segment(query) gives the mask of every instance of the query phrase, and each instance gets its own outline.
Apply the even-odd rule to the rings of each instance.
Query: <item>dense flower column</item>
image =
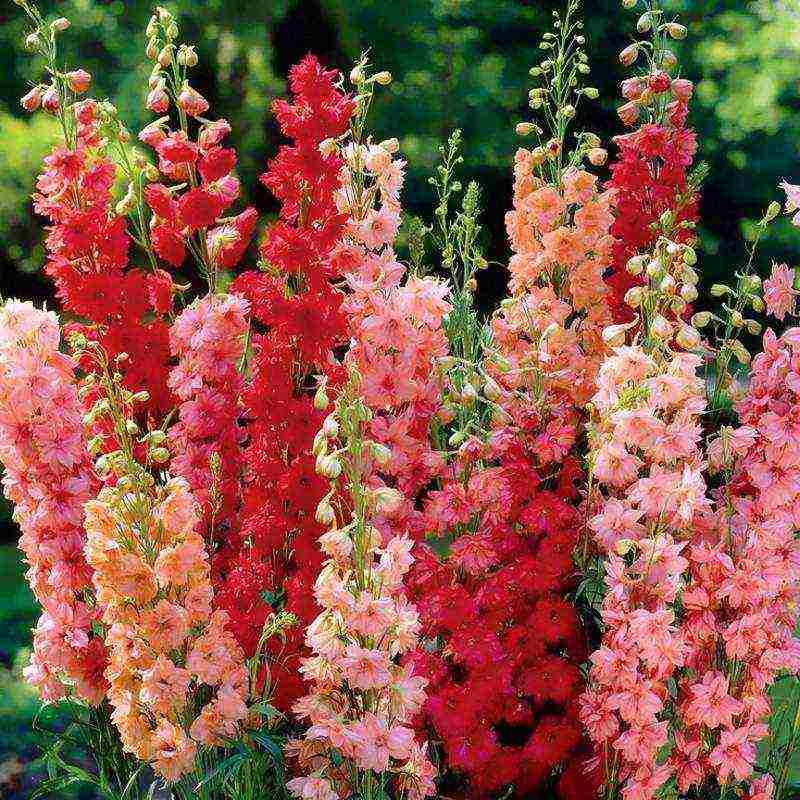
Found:
[[[237,508],[243,462],[242,455],[243,433],[237,422],[242,412],[239,403],[244,384],[241,372],[247,331],[249,306],[245,299],[231,295],[207,294],[178,315],[170,331],[171,348],[179,362],[169,375],[169,385],[181,403],[178,410],[178,421],[169,428],[169,441],[174,454],[171,463],[171,472],[185,478],[202,509],[204,536],[212,548],[215,537],[223,538],[231,528]]]
[[[28,680],[39,687],[45,700],[54,701],[72,692],[93,705],[101,703],[107,685],[103,675],[106,659],[104,643],[92,630],[99,613],[92,601],[91,570],[84,559],[83,506],[92,496],[98,484],[86,451],[72,359],[59,352],[60,333],[58,320],[52,312],[39,311],[30,304],[9,300],[0,310],[0,455],[4,468],[3,485],[6,496],[15,504],[14,516],[22,531],[19,543],[29,565],[26,576],[43,611],[34,633],[34,650],[30,666],[24,671]]]
[[[671,760],[682,793],[714,782],[758,797],[771,798],[772,777],[755,778],[756,744],[767,736],[770,705],[768,691],[781,671],[800,672],[800,643],[794,636],[798,587],[797,511],[800,468],[794,440],[798,406],[797,377],[800,366],[800,337],[795,327],[778,339],[770,330],[764,335],[764,351],[754,358],[747,396],[737,405],[740,427],[722,429],[709,445],[709,459],[714,470],[720,472],[725,482],[718,496],[718,520],[708,530],[698,530],[698,540],[688,549],[689,584],[683,593],[687,672],[679,682],[676,706],[681,725]]]
[[[84,321],[79,326],[86,335],[100,340],[109,354],[128,353],[128,360],[120,367],[131,390],[146,388],[150,398],[141,414],[164,414],[171,402],[166,383],[168,352],[167,315],[171,312],[174,287],[171,277],[157,266],[144,222],[141,192],[148,170],[146,162],[128,147],[129,136],[111,103],[77,99],[88,90],[93,79],[84,69],[63,72],[58,54],[58,38],[71,24],[63,17],[48,25],[34,4],[19,2],[34,27],[26,43],[40,54],[47,65],[48,84],[35,86],[22,100],[23,108],[32,112],[40,108],[58,119],[63,139],[46,158],[33,198],[35,210],[49,220],[45,271],[53,280],[63,308]],[[129,185],[124,198],[117,203],[112,196],[118,164]],[[129,248],[134,240],[148,261],[147,269],[131,266]],[[125,293],[126,303],[119,302],[119,292]]]
[[[696,375],[701,359],[689,354],[647,351],[637,344],[617,348],[601,367],[598,393],[592,401],[597,409],[590,454],[600,511],[588,522],[604,558],[606,593],[602,606],[604,630],[601,647],[591,655],[590,687],[583,699],[582,719],[603,760],[603,772],[610,787],[622,786],[623,797],[652,797],[674,773],[672,766],[657,763],[656,755],[668,741],[669,725],[663,714],[669,702],[669,682],[685,661],[687,647],[675,613],[688,563],[683,551],[710,508],[699,451],[700,417],[705,408],[704,384]]]
[[[579,409],[593,391],[597,368],[604,349],[601,332],[610,319],[602,276],[610,261],[613,193],[601,191],[583,163],[602,163],[606,155],[595,136],[582,134],[573,150],[566,147],[567,126],[585,89],[552,73],[555,64],[566,73],[585,67],[575,3],[558,23],[553,46],[559,51],[538,69],[544,87],[531,92],[534,107],[548,106],[547,121],[556,120],[551,139],[516,156],[514,207],[506,219],[512,247],[510,294],[491,321],[492,340],[482,363],[458,393],[451,390],[451,401],[471,410],[472,426],[451,438],[452,455],[440,483],[425,502],[425,527],[450,543],[447,561],[439,566],[433,558],[414,571],[413,597],[419,605],[425,633],[436,646],[417,653],[417,665],[430,680],[426,719],[442,741],[451,779],[460,779],[468,796],[483,797],[512,789],[519,796],[549,790],[574,798],[586,790],[577,702],[583,683],[578,667],[587,654],[578,615],[565,596],[573,587],[572,553],[580,526],[579,499],[575,486],[581,472],[571,452],[579,433]],[[543,133],[534,123],[520,123],[520,134]]]
[[[696,135],[687,125],[688,105],[693,93],[693,82],[675,76],[677,59],[669,49],[669,39],[683,39],[687,30],[677,22],[669,22],[658,2],[643,4],[637,2],[629,5],[647,5],[638,30],[646,37],[626,48],[619,57],[624,65],[645,64],[638,75],[622,82],[622,94],[626,101],[618,110],[620,119],[626,126],[635,127],[633,132],[614,138],[619,150],[617,158],[611,165],[612,176],[608,186],[616,191],[617,215],[611,231],[615,238],[612,268],[607,278],[616,322],[627,322],[633,317],[623,299],[630,288],[644,283],[641,274],[632,274],[625,268],[631,258],[650,250],[658,237],[658,223],[666,214],[676,226],[675,240],[682,244],[692,244],[695,238],[694,227],[699,215],[699,176],[691,174],[691,168],[697,148]],[[696,291],[686,290],[684,299],[691,303],[697,296]]]
[[[395,506],[402,498],[396,490],[368,485],[375,458],[384,458],[386,448],[366,438],[372,413],[358,395],[360,382],[355,372],[321,429],[315,449],[320,469],[332,482],[331,490],[318,506],[316,518],[330,529],[319,538],[326,559],[315,585],[315,596],[322,610],[305,634],[312,656],[303,662],[302,671],[311,683],[311,693],[295,705],[295,712],[311,724],[303,739],[290,747],[309,776],[292,779],[287,786],[299,798],[345,798],[354,794],[365,799],[382,797],[392,790],[402,797],[420,798],[434,794],[433,769],[408,724],[424,700],[424,679],[414,678],[398,659],[415,647],[420,623],[403,590],[403,579],[413,560],[413,541],[404,535],[383,537],[373,524],[375,516]]]
[[[199,508],[185,480],[164,474],[158,481],[150,470],[163,460],[161,440],[149,433],[140,438],[132,410],[139,398],[126,390],[118,374],[113,374],[101,348],[78,337],[73,340],[77,347],[85,347],[97,370],[93,374],[105,397],[92,408],[91,416],[112,418],[119,449],[102,455],[96,463],[98,471],[115,476],[86,507],[86,559],[95,571],[92,578],[107,629],[109,700],[113,708],[112,717],[125,749],[152,766],[170,784],[192,771],[200,744],[211,748],[236,735],[239,723],[246,717],[249,682],[243,654],[225,626],[228,616],[222,611],[212,612],[213,592],[207,553],[201,533]],[[141,438],[146,446],[145,463],[137,461],[136,439]]]
[[[277,608],[287,608],[306,626],[319,613],[311,591],[322,560],[317,540],[323,530],[314,518],[316,506],[327,490],[324,480],[315,473],[312,443],[323,418],[313,401],[319,375],[326,376],[335,385],[340,369],[332,351],[347,342],[346,320],[341,311],[342,296],[331,283],[337,274],[330,257],[346,220],[333,203],[342,161],[338,154],[319,151],[322,140],[341,135],[348,127],[354,108],[353,100],[338,88],[338,72],[325,70],[311,55],[290,70],[291,101],[277,100],[272,109],[291,144],[283,145],[261,180],[281,202],[280,218],[268,229],[261,246],[262,272],[248,272],[239,277],[231,289],[250,301],[253,323],[251,377],[243,396],[249,441],[243,453],[246,469],[239,531],[230,548],[220,553],[224,571],[217,584],[219,606],[228,610],[238,639],[249,655],[257,648],[265,618]],[[270,645],[276,704],[285,711],[304,690],[298,659],[304,645],[301,626],[289,631],[285,645]]]
[[[220,273],[235,266],[244,254],[255,228],[257,217],[256,209],[248,208],[237,216],[222,219],[223,215],[240,196],[240,183],[234,172],[237,161],[236,151],[221,144],[231,130],[227,120],[208,120],[209,103],[189,84],[189,70],[199,62],[193,46],[178,43],[179,31],[175,18],[166,9],[159,7],[147,26],[147,56],[155,63],[150,78],[147,108],[162,116],[139,133],[139,139],[154,148],[158,157],[158,169],[147,173],[149,184],[142,189],[143,196],[152,213],[146,238],[152,251],[174,268],[180,268],[190,253],[207,282],[211,293],[217,290]],[[177,114],[177,130],[170,126],[170,110]]]

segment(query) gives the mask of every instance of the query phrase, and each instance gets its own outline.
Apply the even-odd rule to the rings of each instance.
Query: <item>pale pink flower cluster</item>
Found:
[[[364,482],[374,471],[372,444],[364,441],[341,455],[349,484],[346,498],[334,496],[331,502],[353,503],[356,510],[352,519],[339,529],[329,500],[322,501],[317,518],[333,515],[332,528],[319,539],[327,559],[315,584],[315,597],[322,611],[306,631],[306,644],[314,654],[303,662],[301,671],[311,685],[311,693],[296,703],[294,713],[309,725],[303,739],[290,745],[301,767],[310,774],[290,780],[287,786],[297,798],[345,798],[355,794],[366,797],[388,778],[395,778],[397,791],[403,796],[417,799],[434,794],[434,771],[410,724],[425,700],[425,680],[414,676],[412,667],[398,662],[416,646],[420,625],[415,607],[407,600],[402,583],[413,561],[411,539],[403,535],[393,536],[385,542],[371,520],[375,514],[402,501],[398,491],[385,488],[369,489]],[[356,414],[363,414],[365,407],[361,404]],[[324,428],[330,431],[332,415]],[[324,459],[327,445],[319,450]]]
[[[613,191],[598,191],[598,177],[582,169],[568,168],[559,186],[551,185],[537,174],[538,160],[533,152],[520,148],[515,158],[514,207],[506,216],[506,226],[514,253],[509,264],[511,274],[510,295],[492,321],[493,340],[511,367],[498,376],[503,384],[514,390],[540,381],[544,373],[549,393],[561,393],[582,405],[594,393],[594,381],[604,350],[602,331],[611,321],[611,313],[606,300],[607,291],[603,276],[611,261],[613,239],[609,232],[613,220]]]
[[[748,393],[737,409],[742,424],[737,430],[723,429],[709,447],[709,460],[714,468],[724,470],[727,482],[720,493],[718,518],[713,529],[699,532],[698,540],[689,548],[690,582],[683,594],[685,642],[688,647],[686,666],[693,671],[680,685],[677,705],[684,733],[671,759],[676,768],[679,788],[684,793],[712,772],[721,784],[752,780],[757,743],[767,735],[770,709],[769,689],[780,672],[800,673],[800,643],[794,635],[797,602],[800,597],[800,545],[796,537],[800,524],[800,331],[792,328],[778,339],[769,329],[763,339],[763,352],[754,358]],[[771,797],[771,785],[760,787],[764,797]]]
[[[346,242],[339,246],[334,257],[341,263],[350,293],[343,305],[343,310],[350,315],[353,341],[347,358],[362,375],[362,391],[367,405],[377,410],[394,410],[408,403],[437,403],[442,385],[433,366],[437,358],[448,353],[447,341],[442,328],[442,319],[450,310],[447,285],[432,278],[405,277],[405,268],[398,262],[393,247],[400,219],[399,195],[402,188],[405,162],[392,156],[393,145],[351,145],[344,149],[345,164],[340,175],[341,189],[336,193],[339,210],[350,215]],[[357,170],[363,180],[357,185],[352,178]],[[374,195],[378,202],[369,202]]]
[[[346,361],[358,374],[359,407],[376,411],[372,433],[390,447],[377,464],[373,454],[354,464],[362,490],[372,499],[365,502],[353,493],[352,479],[348,501],[364,514],[342,529],[333,528],[319,539],[327,559],[315,586],[315,597],[323,611],[306,631],[306,643],[315,655],[303,663],[302,671],[314,690],[294,707],[295,713],[311,724],[303,741],[292,745],[300,763],[311,775],[293,779],[287,785],[296,797],[311,800],[334,800],[361,791],[365,797],[391,773],[401,796],[420,798],[434,794],[434,770],[409,724],[425,702],[424,679],[413,676],[413,667],[398,664],[401,657],[415,648],[420,625],[416,610],[404,595],[403,580],[412,563],[413,540],[398,531],[398,521],[410,504],[399,491],[386,488],[377,473],[408,472],[409,460],[420,456],[420,441],[426,441],[427,424],[419,427],[420,412],[425,420],[441,393],[434,362],[448,350],[441,319],[450,309],[443,284],[431,279],[410,278],[403,282],[404,271],[392,247],[399,224],[404,161],[391,157],[396,148],[391,142],[380,145],[349,144],[345,149],[337,201],[340,211],[350,216],[345,239],[334,254],[350,291],[342,307],[350,315],[352,338]],[[326,432],[339,430],[331,416],[316,439],[327,442]],[[337,766],[331,755],[335,749],[346,761]]]
[[[192,770],[199,744],[213,746],[234,735],[247,715],[248,677],[240,647],[225,628],[227,617],[224,611],[212,611],[213,592],[210,580],[208,558],[202,537],[197,531],[200,523],[198,507],[184,479],[170,477],[164,486],[154,487],[148,481],[103,488],[97,498],[86,503],[86,558],[95,571],[93,579],[107,629],[109,700],[113,708],[111,717],[120,734],[124,748],[143,761],[151,763],[160,775],[171,783]],[[198,713],[197,701],[209,697]]]
[[[43,611],[34,633],[32,662],[24,671],[29,681],[39,687],[45,700],[56,700],[72,691],[95,706],[102,700],[106,686],[103,674],[106,657],[103,641],[91,629],[98,613],[91,599],[91,571],[83,556],[84,535],[82,527],[83,506],[98,485],[86,451],[72,359],[59,352],[60,334],[58,319],[52,312],[40,311],[31,304],[10,300],[0,309],[0,458],[6,471],[2,482],[6,496],[15,504],[14,516],[22,531],[19,543],[29,565],[27,578]]]
[[[174,455],[171,464],[172,471],[186,479],[202,509],[206,536],[213,536],[213,531],[207,530],[212,520],[217,524],[226,521],[234,513],[242,461],[241,451],[242,433],[237,423],[241,413],[240,402],[243,380],[239,370],[249,323],[249,303],[241,297],[224,294],[208,294],[191,305],[176,318],[170,330],[171,352],[179,360],[169,375],[169,385],[180,401],[177,423],[170,428],[170,442]]]
[[[596,411],[590,454],[593,476],[599,495],[599,511],[588,523],[604,556],[607,589],[602,608],[604,631],[602,646],[591,655],[590,684],[583,698],[581,716],[589,736],[605,759],[605,773],[621,781],[624,800],[642,800],[653,796],[677,771],[672,763],[658,763],[656,756],[669,740],[670,728],[662,713],[670,702],[669,682],[686,662],[688,646],[676,615],[684,577],[689,565],[685,550],[711,512],[699,446],[701,437],[700,419],[705,409],[705,386],[696,374],[702,359],[692,354],[632,346],[618,346],[602,365],[593,402]]]

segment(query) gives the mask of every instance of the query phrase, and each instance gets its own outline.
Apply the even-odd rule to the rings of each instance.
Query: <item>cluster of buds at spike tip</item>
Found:
[[[675,242],[663,235],[657,242],[652,252],[635,256],[628,261],[626,268],[631,275],[647,277],[647,283],[635,286],[628,290],[624,298],[626,305],[639,312],[643,323],[649,334],[666,344],[674,340],[683,349],[695,349],[702,343],[695,326],[685,324],[681,319],[688,305],[697,299],[699,276],[696,270],[697,256],[692,246],[688,244]],[[623,326],[610,326],[615,329],[604,336],[608,344],[616,344],[628,329]]]
[[[175,18],[169,11],[158,6],[147,26],[146,32],[148,39],[146,50],[147,57],[155,63],[149,79],[146,107],[154,113],[161,114],[166,113],[173,101],[183,113],[196,118],[208,111],[209,103],[198,91],[191,86],[186,76],[187,70],[197,65],[198,57],[195,46],[177,43],[179,31]]]

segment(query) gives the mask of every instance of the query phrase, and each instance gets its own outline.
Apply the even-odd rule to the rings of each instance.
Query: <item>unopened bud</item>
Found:
[[[386,71],[381,71],[374,75],[374,79],[376,83],[383,86],[388,85],[392,82],[392,76],[390,72]]]
[[[661,314],[655,316],[652,322],[651,329],[654,335],[658,338],[664,341],[668,340],[672,335],[673,329],[671,323]]]
[[[680,292],[681,298],[688,303],[691,303],[696,301],[699,295],[696,286],[693,284],[687,283],[682,286]]]
[[[604,328],[602,334],[602,338],[606,345],[610,347],[618,347],[625,344],[627,325],[612,325]]]
[[[325,420],[322,426],[322,433],[328,438],[336,438],[339,433],[339,426],[336,419],[333,415],[329,415]]]
[[[745,324],[746,330],[752,335],[757,336],[761,333],[762,327],[756,320],[750,319],[746,319]]]
[[[628,261],[626,265],[626,270],[632,275],[640,275],[644,270],[646,259],[644,256],[635,256]]]
[[[599,98],[599,90],[594,87],[587,87],[583,90],[583,94],[591,100],[595,100]]]
[[[329,403],[329,399],[323,384],[317,390],[314,396],[314,408],[319,411],[325,410]]]
[[[772,221],[780,214],[781,210],[781,205],[777,201],[773,201],[769,206],[764,216],[763,221],[765,224]]]
[[[522,136],[527,136],[534,132],[537,126],[530,122],[521,122],[516,125],[515,131],[517,135]]]
[[[687,34],[687,28],[679,23],[672,22],[666,24],[665,28],[670,37],[676,40],[681,40],[686,38]]]
[[[641,304],[645,295],[645,289],[641,286],[634,286],[627,291],[624,298],[625,303],[632,308],[638,308]]]
[[[337,148],[337,144],[335,138],[327,138],[319,143],[318,147],[319,151],[323,156],[327,157],[335,153]]]
[[[316,522],[323,526],[328,527],[334,524],[336,520],[335,511],[329,502],[324,499],[317,506],[315,514],[315,518]]]
[[[722,284],[713,284],[710,289],[710,293],[712,297],[719,298],[724,296],[730,292],[730,288]]]
[[[697,255],[695,250],[691,247],[687,247],[683,253],[683,260],[686,265],[691,266],[696,265],[697,261]]]
[[[55,20],[51,23],[51,28],[56,31],[61,32],[65,31],[69,28],[71,24],[69,20],[64,17],[62,17]]]
[[[183,45],[178,49],[177,60],[180,65],[191,68],[197,65],[199,60],[197,52],[193,46]]]
[[[150,460],[156,463],[164,463],[168,461],[170,456],[169,449],[162,447],[157,447],[150,450],[148,455],[149,455]]]
[[[158,52],[157,60],[161,67],[165,68],[172,63],[173,53],[173,49],[171,45],[166,45]]]
[[[621,51],[619,55],[619,59],[622,64],[626,66],[630,66],[637,60],[639,53],[639,46],[637,43],[633,43]]]
[[[349,76],[350,80],[354,85],[358,85],[364,82],[365,76],[363,69],[359,66],[355,66],[351,71]]]
[[[712,316],[710,312],[706,311],[702,311],[694,314],[691,321],[692,325],[697,328],[703,328],[707,326],[711,320]]]
[[[42,95],[41,86],[36,86],[21,98],[20,104],[24,110],[31,112],[39,108],[41,104]]]
[[[588,158],[590,163],[595,166],[601,166],[605,164],[607,160],[608,154],[606,150],[598,147],[590,149],[588,153]]]
[[[700,335],[695,328],[684,325],[682,325],[678,331],[676,338],[676,343],[682,348],[686,350],[692,350],[700,346],[701,339]]]
[[[72,91],[77,94],[83,93],[90,87],[92,79],[90,73],[83,69],[79,69],[66,73],[65,77]]]

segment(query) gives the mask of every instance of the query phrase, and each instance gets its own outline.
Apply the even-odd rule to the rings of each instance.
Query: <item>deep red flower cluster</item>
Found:
[[[166,381],[169,356],[167,315],[172,309],[172,278],[161,270],[147,271],[129,266],[129,237],[126,231],[126,220],[115,212],[111,194],[115,176],[115,166],[106,153],[106,145],[101,135],[97,104],[90,99],[75,106],[76,140],[74,148],[57,146],[45,160],[45,169],[38,179],[34,203],[35,210],[50,220],[46,242],[48,257],[46,272],[55,282],[58,297],[65,310],[84,319],[86,323],[70,327],[100,342],[110,357],[125,353],[129,356],[120,368],[131,391],[148,390],[150,399],[144,410],[156,413],[166,412],[171,404]]]
[[[324,416],[314,406],[315,376],[323,375],[335,385],[340,369],[332,351],[347,341],[346,321],[340,309],[342,295],[333,287],[330,254],[342,231],[346,217],[339,213],[332,199],[342,162],[338,154],[323,155],[318,145],[326,138],[340,136],[347,128],[355,106],[351,98],[336,89],[337,72],[324,70],[311,55],[290,70],[290,82],[294,102],[277,101],[273,107],[284,134],[294,141],[282,147],[261,180],[282,203],[280,216],[267,233],[261,246],[264,271],[243,273],[232,288],[250,301],[253,321],[261,328],[253,335],[253,373],[243,397],[246,406],[248,445],[243,452],[247,473],[242,499],[241,528],[223,556],[224,572],[217,581],[217,603],[231,615],[231,627],[248,655],[256,649],[265,619],[275,609],[284,608],[297,616],[300,624],[290,630],[286,644],[270,643],[282,668],[275,676],[278,707],[287,708],[304,690],[298,668],[305,627],[318,613],[311,591],[323,559],[316,540],[325,531],[314,519],[316,507],[329,485],[316,474],[311,444]]]
[[[586,657],[585,639],[574,608],[563,596],[573,581],[572,553],[579,525],[573,481],[581,474],[576,464],[567,458],[556,485],[549,488],[519,444],[500,452],[497,466],[478,469],[464,486],[454,483],[432,494],[430,502],[457,510],[459,495],[470,514],[478,508],[483,542],[478,546],[470,533],[455,539],[449,558],[442,563],[427,546],[420,547],[409,588],[424,625],[423,636],[437,643],[435,650],[421,649],[415,654],[415,672],[429,679],[423,722],[442,743],[448,768],[468,780],[466,797],[488,797],[513,785],[516,796],[526,796],[551,786],[554,770],[574,754],[582,739],[575,706],[582,684],[578,666]],[[564,797],[577,797],[563,780]],[[565,775],[582,766],[579,758]]]
[[[644,124],[631,133],[614,137],[619,149],[617,160],[610,166],[612,177],[606,186],[616,190],[616,220],[610,231],[616,240],[613,251],[612,269],[606,280],[612,291],[609,300],[616,322],[628,322],[632,317],[632,311],[624,302],[625,293],[633,286],[642,284],[647,277],[633,275],[625,269],[632,257],[648,251],[658,238],[658,227],[654,226],[665,212],[673,214],[677,241],[684,244],[695,237],[692,228],[681,228],[679,223],[696,221],[699,217],[699,194],[688,186],[687,180],[697,149],[696,133],[686,126],[687,105],[692,93],[691,82],[678,79],[664,85],[635,78],[623,83],[623,93],[628,100],[635,102],[645,90],[671,94],[675,98],[667,107],[666,120],[657,124],[652,122]]]

